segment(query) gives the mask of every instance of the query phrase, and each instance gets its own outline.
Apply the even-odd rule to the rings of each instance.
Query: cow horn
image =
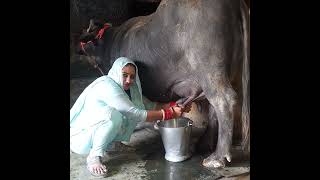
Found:
[[[93,27],[94,25],[94,20],[92,19],[90,19],[89,27],[88,27],[87,32],[88,34]]]

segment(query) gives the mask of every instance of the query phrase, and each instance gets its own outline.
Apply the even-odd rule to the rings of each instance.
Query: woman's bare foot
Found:
[[[87,168],[93,176],[100,177],[104,177],[106,176],[108,171],[105,165],[103,164],[102,163],[101,158],[100,156],[96,156],[92,157],[88,156],[87,159]]]

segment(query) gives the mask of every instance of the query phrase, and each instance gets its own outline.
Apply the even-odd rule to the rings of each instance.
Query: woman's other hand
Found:
[[[181,117],[182,114],[184,109],[181,107],[175,106],[171,108],[173,111],[173,118],[176,118]]]

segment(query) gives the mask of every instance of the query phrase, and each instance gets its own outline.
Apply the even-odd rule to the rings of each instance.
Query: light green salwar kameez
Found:
[[[129,141],[132,133],[138,123],[146,120],[147,114],[146,110],[154,109],[156,103],[150,101],[143,97],[141,87],[140,80],[138,74],[138,69],[134,62],[127,58],[121,57],[116,60],[107,75],[100,77],[91,83],[82,93],[78,98],[70,111],[70,147],[73,152],[80,154],[90,154],[90,156],[102,156],[107,149],[109,144],[114,141]],[[135,82],[130,86],[131,101],[124,90],[122,80],[122,68],[129,63],[135,64],[136,70]]]

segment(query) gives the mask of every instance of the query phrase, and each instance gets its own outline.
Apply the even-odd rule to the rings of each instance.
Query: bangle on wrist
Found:
[[[162,108],[161,110],[162,114],[162,121],[164,121],[165,117],[165,112]]]

